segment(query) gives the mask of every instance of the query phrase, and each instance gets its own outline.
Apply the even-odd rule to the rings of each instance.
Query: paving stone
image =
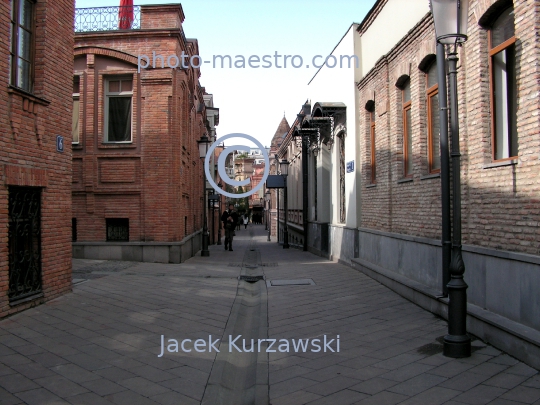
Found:
[[[440,384],[440,386],[456,390],[462,391],[466,391],[482,383],[490,378],[489,376],[481,374],[471,373],[470,371],[466,371]]]
[[[428,374],[422,374],[424,375],[419,375],[403,382],[397,385],[387,388],[387,391],[393,392],[405,395],[410,397],[418,394],[432,387],[437,385],[446,380],[446,377],[444,377]]]
[[[487,404],[493,400],[504,394],[507,390],[505,389],[483,385],[479,385],[466,391],[453,399],[456,401],[461,402],[472,405],[480,405]]]
[[[61,375],[70,380],[76,383],[80,383],[93,380],[102,378],[98,375],[86,370],[81,367],[74,364],[65,364],[61,365],[55,366],[50,369],[56,373]]]
[[[301,377],[296,377],[274,384],[270,386],[270,399],[272,400],[281,396],[288,395],[300,390],[306,391],[306,387],[307,388],[319,383],[315,381]]]
[[[165,393],[154,396],[153,395],[150,399],[162,405],[200,405],[200,402],[194,399],[181,394],[177,392],[170,391]]]
[[[29,363],[26,363],[12,366],[13,370],[14,370],[28,378],[33,380],[34,379],[48,376],[52,376],[57,375],[49,369],[44,367],[40,364],[33,362]]]
[[[136,375],[119,367],[112,366],[109,367],[93,371],[93,373],[108,380],[116,382],[121,380],[125,380],[131,378],[136,377]]]
[[[68,405],[69,403],[47,390],[43,388],[39,388],[21,392],[15,395],[25,402],[23,404],[30,405],[45,405],[43,404],[52,405]]]
[[[20,374],[11,374],[0,377],[0,387],[13,394],[37,388],[40,388],[37,384]]]
[[[309,392],[301,390],[293,393],[276,398],[272,399],[271,405],[302,405],[307,404],[320,398],[322,398],[321,396],[314,393]]]
[[[358,392],[346,389],[334,393],[330,395],[321,398],[308,403],[310,405],[337,405],[335,404],[344,405],[348,405],[356,403],[361,400],[368,397],[369,395]]]
[[[49,391],[56,395],[63,398],[83,393],[88,391],[87,389],[59,375],[45,377],[36,379],[33,381],[45,388]]]
[[[511,374],[503,372],[503,373],[498,374],[483,382],[483,384],[497,387],[502,388],[511,389],[515,387],[520,384],[524,383],[529,378],[526,376],[522,376],[514,374]]]
[[[420,375],[434,368],[434,366],[420,363],[416,362],[418,363],[413,363],[380,375],[381,378],[383,378],[400,382],[408,380],[418,375]]]
[[[190,380],[183,378],[175,378],[175,379],[164,381],[160,383],[160,385],[176,392],[178,392],[191,398],[201,401],[205,390],[205,384],[198,384]]]
[[[528,404],[531,404],[540,399],[540,389],[530,387],[521,386],[514,388],[509,391],[500,397],[503,399],[511,400]]]
[[[68,402],[74,405],[113,405],[113,402],[111,402],[94,393],[85,393],[74,396],[67,398]]]
[[[22,404],[22,402],[20,398],[18,398],[4,389],[0,387],[0,405],[15,405]]]
[[[438,387],[433,387],[406,400],[399,405],[439,405],[444,403],[462,393],[459,391],[453,390],[437,386]]]
[[[507,369],[506,372],[511,373],[509,374],[514,374],[526,376],[532,376],[538,374],[538,371],[530,367],[523,363],[519,363]]]
[[[358,402],[355,404],[362,405],[392,405],[400,403],[407,399],[406,396],[386,391],[382,391],[372,396]]]
[[[152,400],[132,391],[125,391],[116,393],[105,396],[105,399],[115,404],[120,405],[157,405],[158,403]]]
[[[126,388],[115,383],[109,380],[100,378],[101,379],[92,380],[79,383],[82,386],[100,396],[104,396],[124,391],[126,390]]]
[[[305,388],[306,391],[315,393],[321,395],[326,396],[350,387],[358,383],[358,380],[342,376],[338,376],[333,378],[312,386]]]
[[[377,378],[370,379],[350,387],[349,389],[367,394],[372,395],[376,394],[398,384],[397,382],[392,380],[388,380],[383,378],[375,377]]]

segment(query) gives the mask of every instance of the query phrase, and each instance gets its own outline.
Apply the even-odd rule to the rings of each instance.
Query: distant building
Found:
[[[71,290],[71,133],[71,102],[73,47],[73,24],[74,0],[37,1],[11,0],[0,3],[0,81],[3,87],[0,96],[0,317],[6,316],[56,297]]]

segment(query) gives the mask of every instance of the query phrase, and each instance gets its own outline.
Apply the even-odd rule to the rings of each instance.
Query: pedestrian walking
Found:
[[[249,222],[249,218],[246,214],[243,218],[243,222],[245,227],[246,230],[247,228],[247,226]]]
[[[235,228],[238,223],[238,215],[235,210],[233,204],[230,204],[228,210],[224,211],[221,217],[221,221],[223,222],[223,227],[225,230],[225,250],[233,251],[232,247]]]

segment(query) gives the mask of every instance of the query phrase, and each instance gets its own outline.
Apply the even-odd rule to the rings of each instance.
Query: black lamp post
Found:
[[[207,213],[206,200],[206,179],[204,165],[204,160],[206,156],[210,142],[210,140],[205,133],[198,142],[199,152],[200,157],[203,162],[203,174],[202,178],[203,184],[202,183],[203,197],[203,224],[202,245],[201,256],[206,257],[211,255],[208,248],[209,243],[208,238]]]
[[[265,194],[265,198],[267,202],[267,221],[266,219],[268,234],[267,241],[271,242],[271,193],[269,189],[268,189]]]
[[[285,182],[284,193],[284,207],[285,211],[284,226],[284,238],[283,249],[289,249],[288,226],[287,222],[288,220],[288,213],[287,190],[288,192],[287,181],[289,162],[284,158],[280,163],[280,172],[283,177]]]
[[[447,53],[450,101],[450,124],[452,144],[453,198],[453,227],[452,250],[450,266],[450,281],[447,286],[449,299],[448,314],[448,333],[444,338],[444,349],[443,354],[448,357],[456,358],[471,357],[471,340],[466,331],[467,301],[466,291],[468,287],[464,280],[465,267],[462,256],[461,233],[461,195],[459,129],[457,83],[457,64],[458,60],[457,47],[467,40],[468,6],[469,0],[430,0],[437,40],[438,42],[447,46]]]
[[[218,222],[218,236],[217,245],[221,245],[222,244],[221,239],[221,231],[222,227],[221,216],[222,210],[221,212],[222,207],[221,205],[222,197],[223,196],[219,195]],[[218,184],[218,186],[221,190],[223,187],[223,183],[222,185],[221,180]]]

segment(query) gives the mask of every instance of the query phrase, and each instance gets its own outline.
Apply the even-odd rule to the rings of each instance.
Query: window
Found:
[[[77,220],[76,218],[72,218],[72,242],[76,242],[77,240]]]
[[[374,105],[373,108],[368,112],[370,120],[370,143],[371,165],[370,182],[375,185],[376,182],[376,156],[375,133],[375,125],[376,115]]]
[[[403,84],[401,92],[402,98],[402,109],[403,131],[403,173],[404,177],[411,177],[413,170],[412,138],[412,128],[411,105],[411,94],[410,79],[406,79],[408,80]]]
[[[131,133],[132,127],[131,123],[132,119],[132,94],[133,81],[131,76],[126,78],[110,78],[105,81],[105,137],[105,142],[131,142],[132,138]]]
[[[514,28],[514,11],[512,6],[503,12],[495,21],[490,29],[489,42],[490,72],[491,98],[492,140],[492,152],[494,161],[513,158],[517,156],[517,120],[516,116],[517,104],[517,93],[515,63],[515,44],[516,40]]]
[[[107,237],[106,241],[129,241],[129,218],[107,218],[106,221]]]
[[[440,157],[440,118],[439,111],[438,86],[437,65],[434,61],[430,66],[426,74],[427,102],[427,113],[428,121],[427,125],[428,133],[428,167],[429,173],[439,173],[441,168]]]
[[[10,66],[11,72],[10,79],[10,83],[14,86],[28,92],[33,92],[33,68],[34,48],[33,44],[34,40],[34,2],[29,0],[12,0],[11,19],[11,33]]]
[[[72,144],[79,144],[79,127],[80,99],[80,76],[74,76],[73,81],[73,101],[72,124]]]
[[[346,178],[345,171],[346,173],[345,166],[345,134],[343,133],[338,136],[339,148],[339,153],[340,175],[340,222],[345,224],[346,220],[346,199],[345,195],[346,191],[345,186],[345,176]]]

